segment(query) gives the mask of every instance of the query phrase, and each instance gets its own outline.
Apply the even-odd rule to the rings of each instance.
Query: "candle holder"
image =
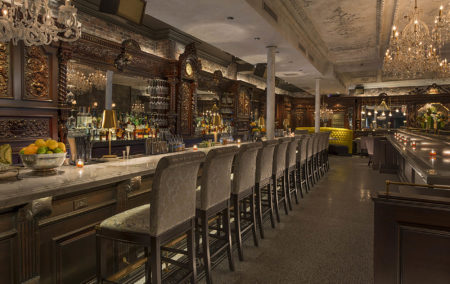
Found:
[[[198,146],[196,145],[197,144],[193,145],[193,150],[196,151],[198,150]]]
[[[433,157],[436,156],[437,153],[436,152],[433,148],[429,153],[429,155]]]
[[[411,144],[412,147],[416,147],[416,141],[412,141]]]
[[[79,168],[83,168],[84,166],[84,161],[82,159],[78,159],[76,163],[76,167]]]

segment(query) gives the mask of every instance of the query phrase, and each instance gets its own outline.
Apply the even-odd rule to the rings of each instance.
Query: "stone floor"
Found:
[[[222,283],[373,283],[373,206],[370,197],[377,191],[384,190],[384,183],[386,179],[397,180],[397,176],[378,173],[367,166],[368,159],[364,157],[333,157],[330,161],[331,169],[307,195],[300,202],[288,216],[281,215],[281,222],[276,229],[271,229],[269,223],[265,223],[266,233],[266,238],[260,241],[260,247],[254,248],[251,237],[246,241],[244,249],[244,261],[239,263],[237,255],[235,255],[236,272],[229,272],[226,259],[213,270],[213,280],[215,284]]]

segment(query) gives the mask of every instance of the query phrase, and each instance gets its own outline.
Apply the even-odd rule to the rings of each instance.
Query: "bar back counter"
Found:
[[[375,139],[374,167],[384,172],[397,172],[401,182],[387,183],[385,191],[379,193],[373,198],[374,204],[374,278],[376,284],[405,283],[449,283],[450,274],[450,144],[446,139],[400,130],[394,135],[389,135]]]

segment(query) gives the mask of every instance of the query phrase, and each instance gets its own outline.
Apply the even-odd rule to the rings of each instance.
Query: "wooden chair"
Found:
[[[204,153],[196,152],[163,157],[158,163],[153,182],[150,203],[145,205],[122,212],[105,220],[96,228],[97,258],[97,283],[103,283],[102,266],[101,262],[102,254],[101,239],[107,239],[141,245],[145,247],[146,267],[146,283],[162,283],[161,261],[184,268],[188,272],[184,280],[190,279],[191,283],[196,283],[195,239],[196,180],[199,168],[205,157]],[[163,246],[172,240],[187,233],[187,251]],[[161,250],[187,256],[187,264],[161,255]]]

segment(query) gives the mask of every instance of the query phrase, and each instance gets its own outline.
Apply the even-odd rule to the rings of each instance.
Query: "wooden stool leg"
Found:
[[[285,170],[285,178],[284,180],[285,184],[284,189],[284,193],[287,198],[287,202],[289,206],[289,210],[293,211],[292,206],[292,204],[290,192],[290,178],[289,171],[287,170]]]
[[[101,238],[97,233],[96,235],[96,259],[97,283],[99,283],[99,284],[103,283],[102,274],[102,268],[101,259],[102,257],[101,252],[102,254],[101,245]]]
[[[145,273],[146,281],[150,282],[151,280],[151,274],[150,261],[150,257],[149,250],[148,246],[145,246],[144,249],[144,255],[146,259],[145,268]]]
[[[222,215],[223,219],[223,222],[226,235],[228,242],[227,252],[229,265],[230,270],[233,271],[235,270],[234,263],[234,261],[232,253],[232,242],[231,229],[230,218],[230,214],[229,203],[224,211],[224,214]]]
[[[275,211],[277,222],[280,223],[279,206],[278,197],[277,180],[276,176],[273,176],[273,204]]]
[[[151,243],[150,247],[151,251],[151,283],[154,284],[159,284],[162,282],[162,278],[161,257],[160,239],[157,237],[151,237]]]
[[[303,191],[303,187],[301,175],[302,174],[301,171],[302,169],[300,164],[299,163],[296,174],[297,175],[296,179],[297,177],[298,188],[300,192],[300,195],[302,199],[304,198]]]
[[[254,241],[254,245],[257,246],[259,246],[256,230],[256,210],[254,192],[254,188],[250,197],[250,211],[252,223],[252,229]]]
[[[285,214],[288,215],[288,203],[287,186],[285,182],[285,178],[284,176],[281,178],[282,182],[282,188],[281,188],[283,196],[284,196],[283,201],[284,208],[285,210]]]
[[[211,261],[210,256],[209,239],[209,235],[208,218],[206,213],[207,212],[202,210],[201,218],[202,226],[202,240],[203,254],[204,266],[206,277],[206,282],[209,284],[213,283],[212,282],[211,275]]]
[[[274,211],[273,203],[273,199],[272,190],[273,190],[271,186],[270,181],[269,182],[267,186],[268,194],[268,201],[270,208],[269,214],[272,228],[275,228]]]
[[[195,224],[196,222],[194,218],[191,222],[191,228],[188,233],[187,238],[188,251],[189,265],[192,271],[191,279],[191,283],[194,284],[197,282],[197,275],[196,262],[195,241]]]
[[[298,188],[299,190],[297,179],[296,172],[295,170],[291,172],[293,180],[293,185],[295,190],[294,191],[294,195],[296,204],[299,204],[298,195]]]
[[[262,198],[261,189],[258,184],[255,185],[256,193],[257,211],[258,218],[257,218],[260,234],[261,238],[264,239],[263,217],[262,206]]]
[[[242,238],[241,234],[240,217],[240,209],[238,197],[237,195],[233,195],[234,214],[235,230],[236,241],[238,246],[238,254],[240,261],[243,261],[244,257],[243,258]]]

